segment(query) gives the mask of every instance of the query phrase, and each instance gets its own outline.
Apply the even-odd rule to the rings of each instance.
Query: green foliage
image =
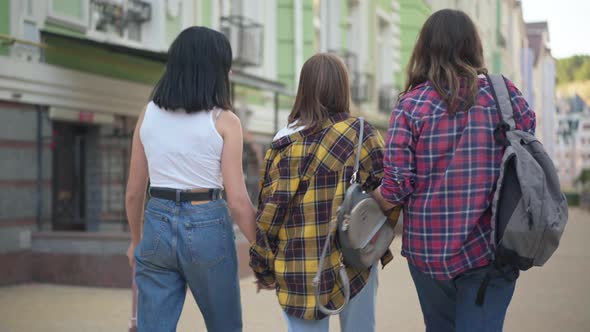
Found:
[[[565,194],[567,200],[568,206],[572,207],[573,206],[579,206],[580,204],[580,194],[578,193],[574,193],[570,192],[568,193],[564,193],[564,196]]]
[[[558,84],[564,84],[577,81],[583,81],[590,80],[590,55],[576,55],[574,56],[557,60],[557,78]]]
[[[590,169],[584,169],[580,174],[576,180],[577,183],[581,184],[584,188],[588,186],[590,186]]]

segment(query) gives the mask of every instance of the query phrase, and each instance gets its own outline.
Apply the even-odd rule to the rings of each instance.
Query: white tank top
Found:
[[[223,189],[223,183],[221,171],[221,157],[223,146],[223,140],[215,127],[216,115],[220,111],[202,111],[188,114],[182,110],[172,111],[163,110],[151,101],[147,106],[143,121],[140,130],[140,138],[144,148],[148,164],[150,183],[151,187],[161,187],[186,190],[202,188]]]

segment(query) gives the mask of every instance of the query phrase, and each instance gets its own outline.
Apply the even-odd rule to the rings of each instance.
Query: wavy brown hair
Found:
[[[320,53],[313,56],[305,62],[301,70],[299,84],[297,94],[294,105],[288,119],[289,125],[293,125],[296,121],[298,126],[304,126],[308,129],[316,130],[321,128],[331,113],[349,113],[350,103],[350,91],[348,73],[345,65],[339,57],[333,54],[327,53]]]
[[[469,109],[475,102],[479,87],[478,74],[487,74],[487,70],[484,65],[483,49],[481,41],[475,25],[468,15],[458,10],[445,9],[436,12],[428,18],[421,30],[407,68],[407,82],[402,95],[420,84],[429,81],[447,104],[449,113],[454,114],[461,109]]]

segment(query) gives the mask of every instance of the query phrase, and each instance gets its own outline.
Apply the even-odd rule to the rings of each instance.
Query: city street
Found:
[[[549,331],[577,332],[590,331],[590,316],[587,311],[590,306],[590,287],[586,284],[590,273],[590,214],[573,208],[570,212],[570,220],[559,250],[545,267],[524,273],[519,281],[514,299],[508,314],[505,331],[511,332],[532,331],[538,332]],[[131,304],[131,294],[130,290],[59,286],[43,284],[35,284],[0,288],[0,332],[41,331],[54,332],[61,331],[126,331]],[[423,331],[419,306],[404,259],[397,257],[392,266],[381,272],[378,315],[378,331]],[[245,331],[284,331],[285,327],[275,295],[271,292],[256,294],[252,277],[241,281]],[[178,331],[205,331],[204,325],[192,298],[188,296]],[[333,319],[331,331],[339,331],[337,319]],[[396,239],[395,250],[399,252],[400,240]]]

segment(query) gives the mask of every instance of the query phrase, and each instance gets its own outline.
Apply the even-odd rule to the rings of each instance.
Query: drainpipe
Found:
[[[295,34],[294,38],[295,44],[295,74],[294,72],[295,80],[295,87],[298,85],[299,73],[303,64],[303,11],[302,0],[294,0],[294,28]]]
[[[277,133],[279,129],[279,94],[278,92],[274,92],[274,133]]]
[[[42,184],[43,180],[43,152],[42,121],[42,115],[43,111],[42,106],[38,105],[36,107],[37,118],[36,116],[37,126],[36,145],[37,153],[36,157],[37,167],[37,171],[36,178],[37,176],[36,193],[36,218],[37,230],[41,232],[42,224],[42,218],[43,192],[43,188]]]

